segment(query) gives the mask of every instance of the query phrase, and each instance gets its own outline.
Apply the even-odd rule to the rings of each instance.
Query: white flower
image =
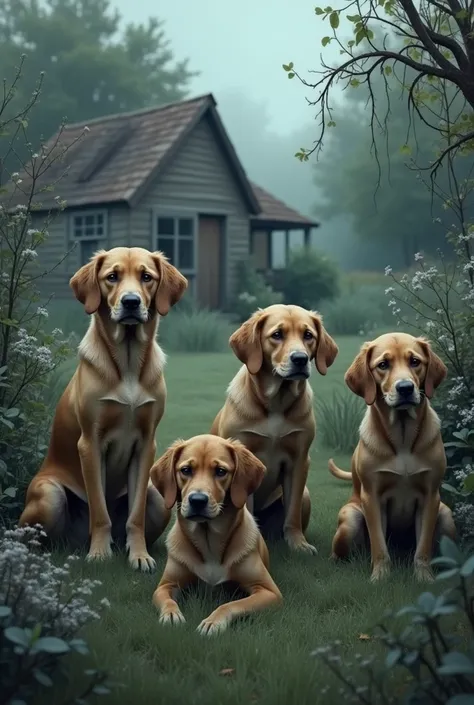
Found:
[[[391,294],[395,291],[394,287],[389,287],[385,289],[385,295],[387,295]]]
[[[38,253],[36,251],[29,248],[25,248],[22,252],[21,255],[22,257],[30,259],[34,259],[38,257]]]
[[[48,318],[48,311],[43,307],[38,307],[36,313],[36,315],[41,317]]]
[[[386,266],[385,269],[385,276],[390,276],[388,275],[392,274],[392,267],[388,266]]]
[[[419,252],[414,255],[415,262],[416,261],[424,260],[423,259],[423,255]]]

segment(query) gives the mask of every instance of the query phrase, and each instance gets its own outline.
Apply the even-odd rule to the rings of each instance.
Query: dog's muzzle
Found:
[[[126,325],[135,325],[143,323],[147,320],[147,312],[139,295],[134,293],[126,293],[121,296],[118,312],[115,317],[116,322]]]
[[[289,356],[289,370],[285,378],[291,380],[299,380],[308,379],[310,375],[310,371],[309,367],[310,359],[306,352],[300,351],[294,351]]]
[[[187,520],[199,522],[207,520],[212,518],[212,515],[209,510],[209,495],[204,492],[196,491],[190,493],[187,498],[184,516]]]
[[[395,383],[394,387],[396,394],[395,408],[404,408],[417,405],[420,401],[420,395],[418,390],[413,381],[408,379],[402,379]]]

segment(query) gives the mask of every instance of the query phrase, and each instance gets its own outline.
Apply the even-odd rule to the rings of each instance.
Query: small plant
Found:
[[[217,312],[204,309],[196,309],[192,311],[180,311],[172,312],[160,323],[159,340],[165,349],[170,351],[192,353],[207,353],[220,352],[227,349],[230,332],[229,324],[223,315]]]
[[[338,293],[338,270],[333,262],[313,249],[299,249],[291,253],[287,266],[283,269],[275,270],[272,277],[272,285],[283,294],[285,303],[298,305],[307,309],[318,309],[322,301],[332,300]]]
[[[355,654],[354,661],[348,662],[339,655],[339,643],[317,649],[313,654],[323,661],[342,684],[338,702],[392,705],[398,704],[417,705],[445,704],[450,705],[470,705],[474,699],[474,554],[466,558],[451,539],[443,536],[440,543],[440,556],[431,562],[441,568],[436,581],[455,580],[454,585],[438,595],[431,592],[422,593],[415,604],[408,605],[395,612],[386,614],[394,623],[393,631],[384,621],[367,639],[378,639],[385,654],[385,661],[381,662],[375,657],[366,658],[362,653]]]
[[[0,541],[0,705],[25,705],[55,685],[67,675],[65,657],[71,654],[88,655],[87,643],[77,635],[85,625],[100,618],[101,611],[110,605],[104,597],[96,607],[91,607],[88,599],[101,582],[87,579],[72,579],[70,569],[75,556],[70,556],[61,567],[54,565],[49,554],[38,550],[45,535],[40,527],[26,527],[5,531]],[[87,670],[80,692],[76,694],[71,703],[85,703],[88,695],[104,695],[110,692],[103,673]]]
[[[444,491],[449,494],[450,503],[453,508],[453,513],[462,537],[467,543],[472,543],[474,539],[474,513],[473,509],[474,501],[474,430],[462,429],[451,434],[456,440],[444,443],[449,464],[449,480],[443,484]]]
[[[318,438],[324,447],[347,454],[353,453],[359,438],[359,428],[364,412],[364,404],[359,398],[342,389],[333,391],[332,395],[326,398],[318,398],[316,404],[316,414],[318,433]]]
[[[279,291],[275,291],[265,280],[264,276],[256,270],[251,260],[242,260],[236,264],[237,292],[230,308],[231,312],[235,314],[240,324],[248,319],[258,308],[265,308],[274,304],[283,303],[283,295]]]

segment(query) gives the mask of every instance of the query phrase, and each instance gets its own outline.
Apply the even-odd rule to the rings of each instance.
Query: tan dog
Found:
[[[155,562],[148,553],[145,540],[145,516],[147,539],[153,544],[169,521],[170,513],[165,509],[163,500],[149,481],[149,471],[155,456],[155,431],[164,411],[166,390],[163,374],[165,357],[155,339],[159,316],[165,316],[184,293],[188,282],[159,252],[151,253],[144,249],[122,247],[98,253],[72,277],[70,284],[76,297],[92,317],[89,328],[79,347],[79,365],[57,405],[48,452],[41,468],[29,486],[20,525],[41,523],[51,537],[61,536],[67,539],[77,539],[84,527],[84,519],[89,522],[90,541],[89,560],[108,558],[111,554],[112,528],[109,506],[115,506],[120,496],[128,495],[126,542],[131,566],[146,571],[155,567]],[[83,521],[72,515],[80,504]]]
[[[167,538],[168,558],[163,576],[153,596],[153,603],[161,610],[160,622],[167,624],[178,624],[185,621],[177,603],[173,598],[173,590],[185,587],[199,578],[210,585],[215,585],[228,581],[238,583],[250,596],[221,606],[199,624],[198,631],[203,634],[211,635],[224,630],[234,618],[281,602],[281,594],[268,572],[269,562],[268,550],[252,516],[245,506],[248,495],[258,487],[265,473],[265,466],[238,441],[226,440],[210,435],[200,435],[185,441],[177,440],[155,464],[151,471],[151,479],[165,499],[168,510],[178,501],[177,519]]]
[[[386,542],[387,526],[403,532],[416,527],[415,575],[420,580],[432,580],[430,564],[436,528],[454,539],[455,529],[450,509],[440,501],[439,491],[446,468],[446,458],[440,431],[440,420],[428,401],[447,374],[447,368],[424,339],[401,333],[390,333],[364,344],[345,376],[346,383],[354,393],[364,398],[368,407],[360,428],[360,440],[352,459],[352,473],[341,471],[330,459],[328,468],[336,477],[353,481],[353,495],[339,513],[337,531],[333,540],[333,557],[345,558],[349,553],[352,545],[362,542],[365,524],[369,535],[372,563],[372,582],[390,573],[390,558]]]
[[[229,385],[226,402],[214,421],[211,432],[225,438],[237,438],[263,462],[267,469],[265,478],[249,504],[256,517],[265,509],[283,500],[283,535],[291,549],[317,553],[315,547],[308,543],[304,535],[309,522],[311,507],[310,498],[306,483],[310,464],[309,451],[315,435],[315,419],[313,409],[313,393],[308,380],[313,359],[320,374],[325,375],[338,353],[337,345],[325,330],[320,316],[297,306],[274,305],[257,312],[230,337],[230,345],[243,366]]]

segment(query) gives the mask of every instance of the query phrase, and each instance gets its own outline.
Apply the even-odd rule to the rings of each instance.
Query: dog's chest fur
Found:
[[[289,421],[284,414],[276,412],[270,412],[266,418],[255,422],[250,426],[241,430],[243,442],[247,443],[253,437],[252,449],[267,468],[267,473],[263,484],[275,481],[280,474],[282,466],[286,466],[292,463],[290,448],[291,444],[290,438],[302,430]]]

